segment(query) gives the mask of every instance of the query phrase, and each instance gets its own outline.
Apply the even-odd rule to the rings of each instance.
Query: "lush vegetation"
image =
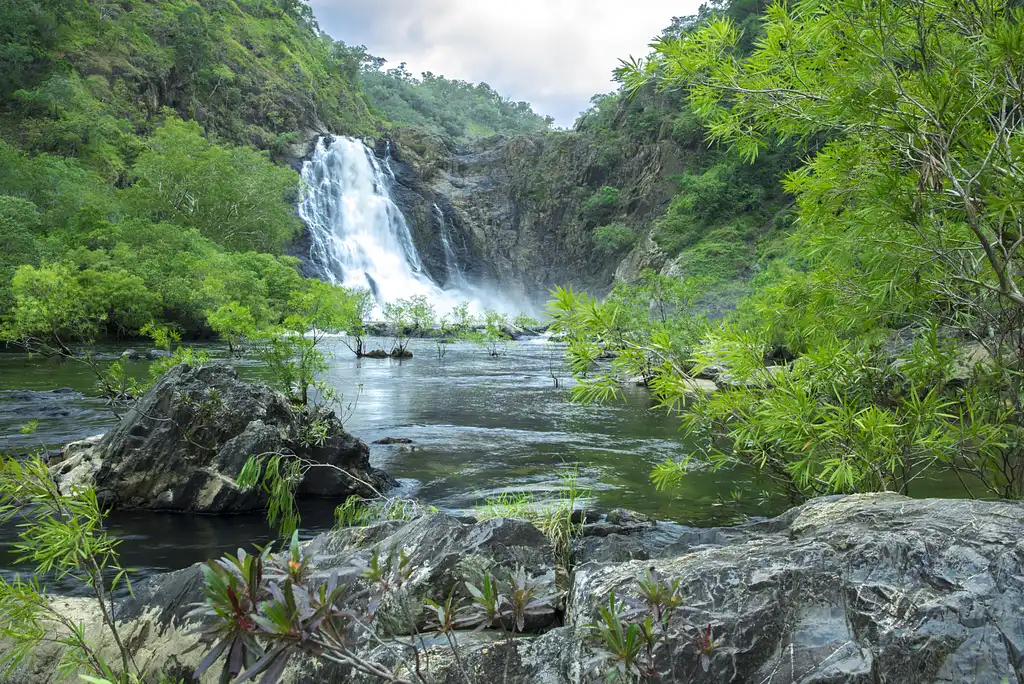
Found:
[[[567,333],[583,399],[615,396],[617,375],[651,372],[651,385],[667,407],[681,411],[686,429],[705,438],[705,449],[656,470],[656,482],[669,486],[702,459],[715,467],[752,467],[794,502],[822,493],[888,490],[914,493],[920,480],[946,473],[972,494],[1017,498],[1024,496],[1024,456],[1021,452],[1022,264],[1020,116],[1024,115],[1022,10],[1006,2],[821,3],[809,0],[769,7],[755,35],[715,7],[658,40],[649,59],[629,62],[620,73],[628,90],[640,96],[652,89],[686,93],[686,116],[696,116],[712,141],[720,142],[735,155],[730,165],[755,162],[787,143],[806,154],[805,163],[787,176],[782,187],[797,200],[785,257],[757,276],[754,290],[729,319],[703,331],[665,331],[660,321],[619,315],[630,308],[613,296],[602,303],[569,291],[560,292],[551,306],[559,328]],[[716,212],[712,198],[738,199],[719,183],[732,177],[724,171],[687,178],[665,221],[678,211],[685,230],[694,230]],[[708,394],[694,389],[694,376],[717,377],[724,391]],[[603,351],[618,355],[609,373],[592,373],[592,360]],[[685,245],[685,232],[671,231]]]
[[[380,112],[386,121],[399,126],[413,126],[428,132],[458,139],[468,139],[500,134],[515,135],[542,132],[550,129],[554,119],[536,114],[528,102],[513,102],[502,96],[486,83],[474,84],[426,72],[417,78],[407,70],[404,63],[390,69],[384,69],[385,60],[368,55],[363,48],[354,48],[351,55],[361,63],[360,81],[374,109]]]
[[[247,308],[256,322],[269,326],[282,320],[291,294],[304,287],[292,259],[280,255],[301,228],[292,208],[300,190],[298,174],[271,160],[318,122],[341,132],[372,132],[376,124],[341,48],[318,32],[307,6],[297,3],[124,3],[16,0],[3,5],[0,23],[5,33],[0,58],[0,231],[6,248],[0,259],[0,311],[8,337],[21,340],[46,317],[53,334],[75,340],[88,327],[90,335],[136,335],[150,321],[164,321],[191,335],[210,330],[210,313],[234,303]],[[61,291],[60,311],[40,308],[46,290]]]

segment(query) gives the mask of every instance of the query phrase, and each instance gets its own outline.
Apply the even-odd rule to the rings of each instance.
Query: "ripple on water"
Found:
[[[623,505],[659,519],[691,524],[721,523],[735,518],[736,511],[711,506],[736,487],[750,484],[738,473],[697,472],[675,491],[659,493],[648,479],[653,466],[665,458],[685,455],[691,446],[678,431],[678,421],[655,409],[644,390],[630,390],[624,401],[602,407],[571,403],[565,380],[571,376],[560,360],[560,351],[543,342],[526,341],[510,345],[508,355],[494,359],[474,345],[452,345],[444,359],[437,359],[432,341],[413,340],[411,361],[357,360],[339,343],[324,380],[356,406],[346,420],[347,429],[369,443],[388,436],[413,439],[412,446],[371,446],[371,460],[401,481],[398,493],[450,511],[466,511],[505,491],[527,491],[542,499],[554,495],[562,485],[558,473],[566,467],[577,467],[580,485],[592,489],[594,505],[606,510]],[[60,365],[0,354],[0,434],[18,440],[15,427],[34,417],[41,421],[34,439],[56,444],[103,432],[114,421],[101,400],[92,396],[94,379],[72,364]],[[187,516],[119,513],[110,518],[111,533],[125,540],[123,563],[148,573],[177,568],[248,545],[266,542],[273,536],[261,516],[205,518]],[[302,504],[304,535],[331,527],[337,500]],[[258,379],[266,371],[249,360],[236,363],[243,377]],[[0,527],[0,547],[11,544],[15,530]],[[751,503],[743,512],[766,514]],[[553,387],[552,372],[563,380],[560,388]],[[134,371],[145,375],[146,365],[140,363]],[[72,388],[73,392],[53,392],[60,387]]]

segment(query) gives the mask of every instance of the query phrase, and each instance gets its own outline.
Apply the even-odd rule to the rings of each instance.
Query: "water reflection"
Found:
[[[683,457],[689,448],[674,419],[653,408],[646,390],[629,391],[625,402],[597,407],[570,403],[561,350],[539,340],[511,344],[505,356],[491,357],[480,347],[453,344],[440,360],[431,341],[417,340],[410,346],[416,358],[406,361],[355,359],[340,343],[332,347],[335,355],[326,380],[355,408],[347,420],[348,429],[369,443],[388,436],[413,439],[414,446],[372,446],[373,462],[402,480],[406,491],[443,510],[463,511],[502,491],[527,490],[542,496],[559,488],[558,472],[567,466],[577,466],[582,484],[591,487],[598,508],[628,507],[663,520],[702,525],[727,523],[741,514],[768,515],[778,511],[762,509],[753,496],[737,506],[717,505],[735,489],[756,491],[761,488],[738,473],[695,472],[676,490],[659,493],[648,480],[651,469],[662,459]],[[94,378],[80,365],[0,354],[0,431],[9,450],[28,449],[37,444],[56,445],[104,431],[113,421],[100,399],[91,396]],[[215,518],[119,512],[110,519],[113,532],[124,540],[125,565],[154,571],[178,568],[248,543],[269,539],[269,531],[259,516]],[[330,527],[334,501],[306,505],[305,530],[308,534]],[[257,379],[266,371],[250,360],[235,362],[243,376]],[[40,419],[38,432],[29,439],[18,435],[16,427],[33,418]],[[11,543],[13,530],[0,531],[0,544]],[[132,372],[144,375],[146,365],[133,363]],[[551,374],[561,377],[561,388],[555,388]],[[109,348],[111,359],[121,351]]]

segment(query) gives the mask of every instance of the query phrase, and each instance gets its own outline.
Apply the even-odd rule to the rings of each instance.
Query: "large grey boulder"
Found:
[[[104,502],[117,508],[183,511],[201,513],[236,513],[260,510],[267,504],[265,496],[260,490],[242,491],[234,483],[250,456],[288,453],[329,467],[317,468],[300,484],[299,496],[344,498],[353,494],[369,498],[389,488],[394,480],[370,466],[368,445],[346,432],[332,411],[295,408],[285,397],[265,385],[241,381],[233,368],[217,365],[197,367],[182,364],[170,370],[133,407],[117,425],[103,436],[69,445],[62,456],[54,460],[51,470],[63,491],[81,485],[93,485]],[[319,425],[315,438],[309,426]]]
[[[679,635],[695,635],[710,625],[717,644],[706,672],[693,639],[679,636],[661,656],[660,668],[687,682],[965,682],[1021,682],[1024,669],[1024,505],[950,500],[914,500],[887,494],[817,500],[790,512],[775,521],[736,529],[682,555],[637,561],[586,564],[575,571],[567,609],[566,625],[580,634],[613,590],[620,596],[637,596],[637,578],[650,567],[668,582],[679,578],[687,598],[672,621]],[[569,676],[578,676],[589,647],[576,638]]]

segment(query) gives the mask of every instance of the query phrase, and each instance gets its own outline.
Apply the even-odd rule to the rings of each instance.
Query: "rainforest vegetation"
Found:
[[[1024,113],[1024,12],[1010,3],[941,1],[874,4],[802,2],[770,6],[758,26],[713,9],[655,41],[650,57],[628,61],[620,71],[626,97],[654,90],[684,93],[707,138],[750,164],[786,144],[802,152],[802,163],[784,177],[782,187],[796,202],[783,257],[769,263],[755,277],[752,291],[726,320],[696,325],[693,291],[703,286],[697,279],[670,296],[668,318],[635,306],[636,289],[625,286],[604,302],[570,290],[559,291],[551,307],[559,328],[571,336],[570,353],[582,383],[574,390],[582,399],[608,399],[619,393],[615,373],[644,373],[666,406],[681,410],[685,428],[705,438],[705,448],[658,468],[654,479],[667,487],[701,461],[715,467],[749,466],[770,479],[794,501],[825,493],[888,490],[910,492],[938,471],[954,472],[969,493],[1018,499],[1024,496],[1022,438],[1021,332],[1022,160],[1021,118]],[[724,376],[729,391],[692,397],[692,376]],[[610,373],[591,374],[592,361],[611,350],[618,355]]]
[[[98,338],[149,334],[167,353],[146,385],[132,384],[118,363],[97,375],[114,408],[132,404],[160,373],[178,363],[202,364],[208,358],[179,344],[183,336],[217,335],[232,355],[254,356],[303,421],[303,440],[322,446],[328,433],[315,404],[343,405],[322,376],[330,367],[324,341],[335,332],[359,358],[370,354],[372,296],[300,276],[298,259],[285,255],[304,228],[293,210],[301,193],[296,146],[324,131],[373,138],[411,127],[458,147],[495,135],[545,143],[527,168],[507,170],[522,202],[563,211],[602,264],[639,263],[601,294],[557,287],[547,305],[549,329],[565,347],[577,402],[611,402],[624,398],[626,386],[644,385],[695,445],[682,458],[667,458],[650,474],[654,487],[670,490],[698,472],[750,471],[771,497],[796,505],[822,495],[888,491],[920,496],[936,478],[955,482],[962,497],[1024,500],[1024,9],[1012,0],[902,0],[898,2],[716,0],[670,25],[643,56],[623,60],[613,93],[597,95],[569,132],[490,88],[426,73],[419,77],[322,34],[308,6],[292,0],[166,1],[7,0],[0,9],[0,329],[19,349],[71,357]],[[276,682],[292,655],[313,653],[384,680],[380,663],[352,655],[358,622],[373,620],[386,590],[403,587],[415,573],[404,553],[376,554],[357,575],[367,586],[363,613],[336,609],[346,588],[313,574],[308,548],[298,542],[297,486],[314,466],[287,454],[251,455],[234,485],[267,493],[271,521],[292,540],[283,556],[242,553],[205,566],[203,619],[211,649],[200,670],[227,659],[226,675]],[[94,681],[142,681],[107,607],[124,577],[94,489],[67,496],[39,456],[0,460],[0,520],[28,513],[17,548],[39,573],[74,574],[94,594],[120,663],[101,660],[82,629],[54,611],[38,581],[0,580],[0,636],[22,645],[8,660],[21,661],[44,639],[43,622],[66,629],[67,671],[91,672]],[[651,682],[682,593],[650,573],[636,580],[646,600],[626,610],[613,594],[591,629],[601,676]],[[518,570],[498,579],[486,571],[462,608],[452,599],[421,604],[462,668],[452,634],[466,626],[523,635],[529,620],[559,602]],[[425,297],[412,296],[380,307],[391,340],[381,355],[406,360],[412,333],[433,334],[440,364],[451,340],[472,340],[498,358],[510,343],[510,330],[541,326],[490,311],[474,321],[464,305],[442,316]],[[543,515],[525,498],[493,497],[480,517],[530,518],[555,548],[560,579],[572,572],[572,541],[588,522],[575,508],[584,494],[573,470],[563,475],[565,496]],[[684,155],[667,201],[641,212],[644,189],[629,186],[630,160],[653,147]],[[336,511],[340,527],[428,513],[418,502],[384,498],[373,504],[349,501]],[[719,642],[710,625],[684,640],[706,672]],[[580,177],[563,173],[581,148],[588,162]]]

